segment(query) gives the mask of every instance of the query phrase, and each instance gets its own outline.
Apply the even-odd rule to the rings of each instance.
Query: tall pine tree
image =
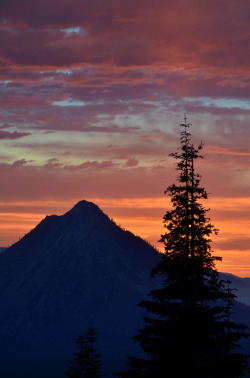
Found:
[[[201,176],[195,171],[195,161],[201,158],[202,144],[196,147],[192,144],[189,129],[191,125],[187,123],[185,117],[185,123],[181,124],[181,145],[177,152],[170,154],[177,162],[177,183],[168,187],[165,192],[171,197],[172,209],[166,212],[164,219],[164,226],[166,231],[161,237],[160,241],[164,244],[165,252],[160,262],[152,271],[153,276],[158,275],[162,276],[163,284],[161,288],[153,291],[148,295],[152,298],[139,304],[152,314],[144,318],[145,326],[133,339],[139,343],[148,357],[144,358],[129,357],[129,371],[117,375],[129,377],[176,377],[187,376],[200,378],[225,376],[230,377],[239,377],[243,375],[244,367],[244,356],[240,353],[236,353],[235,349],[240,339],[247,334],[245,326],[236,324],[230,320],[231,301],[234,297],[231,290],[225,286],[219,275],[215,264],[222,259],[213,255],[210,244],[212,235],[217,233],[208,216],[208,209],[203,206],[203,202],[208,197],[205,189],[200,186]]]
[[[65,372],[65,375],[76,378],[95,378],[103,376],[100,372],[101,369],[100,356],[96,349],[95,344],[97,333],[94,327],[90,326],[83,334],[82,330],[80,334],[76,340],[76,345],[77,351],[76,351],[73,359],[68,361],[68,366]]]

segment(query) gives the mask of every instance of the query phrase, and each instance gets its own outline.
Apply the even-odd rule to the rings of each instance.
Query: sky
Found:
[[[33,228],[47,215],[64,213],[82,199],[94,202],[119,225],[146,239],[159,248],[158,240],[164,231],[162,220],[165,212],[171,208],[170,200],[163,191],[177,179],[176,161],[168,155],[180,146],[180,126],[186,113],[191,130],[194,144],[204,142],[204,159],[197,161],[196,169],[202,176],[201,183],[210,194],[206,204],[210,210],[209,215],[214,226],[220,230],[219,235],[213,238],[212,248],[215,254],[223,259],[217,266],[218,270],[250,278],[250,78],[250,0],[21,0],[1,0],[0,11],[0,246],[7,246],[17,241]]]

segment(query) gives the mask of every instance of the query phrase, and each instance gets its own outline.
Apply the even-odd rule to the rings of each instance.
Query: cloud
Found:
[[[104,161],[100,162],[96,161],[88,161],[81,164],[75,165],[67,165],[64,167],[65,169],[71,171],[69,172],[73,172],[85,170],[90,170],[94,172],[101,170],[107,170],[112,169],[117,165],[111,161]]]
[[[114,145],[110,144],[112,145],[109,145],[103,148],[105,149],[102,150],[109,151],[114,151],[118,150],[122,148],[122,146]]]
[[[139,162],[138,160],[134,158],[131,158],[127,160],[125,164],[125,167],[133,167],[137,166]]]
[[[115,163],[110,160],[102,161],[87,161],[80,164],[74,164],[70,165],[64,164],[57,158],[50,158],[42,165],[26,165],[35,161],[31,160],[22,159],[14,161],[12,164],[2,164],[2,169],[19,168],[26,166],[23,171],[23,173],[27,173],[36,175],[42,170],[45,172],[57,171],[58,174],[69,171],[69,172],[74,173],[85,171],[92,171],[93,173],[97,171],[103,171],[112,170],[120,164]],[[131,159],[131,163],[126,166],[132,166],[136,165],[134,159]]]
[[[195,146],[203,140],[205,160],[197,163],[197,171],[202,174],[205,187],[224,204],[226,210],[216,209],[213,213],[223,228],[234,216],[247,222],[247,212],[232,210],[225,198],[249,197],[249,118],[250,114],[249,97],[250,82],[248,62],[250,57],[249,44],[250,37],[249,18],[250,6],[248,0],[203,0],[153,0],[124,1],[120,0],[36,0],[1,0],[0,43],[0,140],[4,140],[1,150],[1,201],[24,200],[45,202],[49,200],[72,201],[94,197],[120,201],[122,197],[151,197],[163,195],[164,189],[176,179],[175,162],[167,156],[179,146],[179,126],[185,113],[192,125]]]
[[[175,67],[206,68],[212,72],[214,68],[219,68],[225,73],[233,68],[245,72],[248,68],[249,53],[248,48],[249,31],[247,15],[249,10],[249,5],[246,0],[241,0],[236,3],[232,0],[206,1],[199,2],[191,0],[187,1],[177,1],[169,0],[164,2],[156,0],[152,8],[152,1],[139,1],[135,3],[129,0],[124,4],[120,1],[112,0],[93,2],[89,1],[69,0],[62,3],[56,0],[52,2],[37,0],[35,5],[29,0],[22,2],[22,8],[17,0],[4,0],[1,4],[1,13],[3,21],[1,32],[1,54],[3,62],[18,66],[57,67],[70,67],[75,65],[98,64],[125,67],[148,67],[154,64]],[[74,33],[65,33],[64,30],[70,29],[79,31]]]
[[[145,135],[140,138],[141,140],[145,140],[156,139],[162,138],[166,135],[162,134],[158,134],[160,135]]]
[[[32,161],[28,161],[24,159],[19,159],[21,160],[16,160],[16,161],[12,163],[12,167],[14,168],[18,168],[21,167],[29,162],[30,162]]]
[[[59,159],[55,158],[50,158],[52,159],[48,159],[46,163],[43,166],[43,168],[49,171],[49,170],[54,169],[62,168],[63,166],[59,161]]]
[[[0,130],[0,140],[11,139],[9,140],[14,140],[22,138],[26,136],[28,136],[32,134],[28,132],[24,133],[21,133],[16,131],[12,132],[4,131],[5,130]]]
[[[46,167],[46,162],[44,166],[30,165],[24,161],[15,163],[16,167],[0,164],[2,182],[1,191],[1,201],[26,201],[41,200],[45,201],[50,200],[73,200],[96,197],[107,198],[140,197],[148,196],[152,197],[162,195],[165,188],[165,181],[161,172],[154,172],[146,168],[134,167],[129,168],[120,166],[111,161],[87,161],[81,164],[62,165],[61,167]]]
[[[245,251],[249,251],[250,249],[250,237],[246,237],[240,236],[242,237],[234,238],[230,238],[226,240],[215,242],[213,243],[213,247],[214,247],[220,250],[229,251],[236,250]]]

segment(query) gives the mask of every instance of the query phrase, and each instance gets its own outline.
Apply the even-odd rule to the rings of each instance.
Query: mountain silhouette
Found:
[[[81,200],[70,211],[60,216],[54,215],[48,216],[20,240],[0,254],[0,301],[1,305],[0,318],[0,376],[6,378],[16,377],[51,378],[64,377],[63,372],[74,352],[75,339],[82,329],[92,324],[98,332],[97,346],[102,354],[103,369],[107,377],[112,376],[112,372],[123,369],[123,364],[126,360],[126,355],[139,352],[139,346],[129,339],[142,325],[143,310],[136,305],[145,298],[150,290],[159,285],[157,281],[150,278],[150,272],[160,259],[160,254],[144,240],[119,227],[93,203]]]

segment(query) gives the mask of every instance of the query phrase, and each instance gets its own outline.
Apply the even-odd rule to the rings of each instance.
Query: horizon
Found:
[[[133,1],[107,0],[100,2],[65,0],[59,7],[56,1],[3,0],[1,4],[0,42],[0,168],[1,178],[0,201],[0,245],[6,246],[15,242],[49,214],[61,214],[83,198],[95,203],[118,224],[156,245],[163,231],[162,220],[170,200],[164,196],[164,190],[176,180],[175,160],[167,155],[179,148],[180,126],[185,116],[191,124],[192,140],[196,146],[202,141],[204,159],[197,162],[196,169],[202,176],[201,184],[210,195],[205,207],[211,208],[210,216],[212,223],[219,231],[219,235],[213,238],[212,250],[224,259],[217,266],[218,270],[244,277],[250,277],[250,129],[249,125],[250,103],[249,45],[250,41],[250,4],[244,0],[164,1]]]
[[[153,221],[147,222],[147,220],[142,221],[142,226],[138,226],[138,218],[132,219],[129,217],[119,217],[117,211],[119,211],[118,203],[114,202],[113,206],[107,201],[99,199],[95,199],[91,201],[86,199],[82,199],[65,208],[66,204],[65,202],[63,205],[64,210],[59,213],[59,214],[55,211],[49,214],[40,214],[36,216],[37,221],[31,228],[11,244],[7,246],[0,246],[1,247],[7,248],[19,241],[21,239],[43,220],[46,216],[55,215],[61,216],[73,208],[78,202],[87,201],[96,204],[103,213],[107,215],[109,219],[115,222],[118,227],[131,232],[135,235],[150,243],[155,248],[162,253],[164,252],[163,244],[158,242],[160,235],[157,240],[155,233],[150,234],[150,229]],[[216,265],[217,270],[222,273],[228,273],[243,278],[248,278],[248,270],[244,270],[246,264],[238,266],[232,263],[231,256],[232,251],[227,251],[219,250],[220,254],[216,252],[216,245],[224,244],[223,238],[216,243],[216,238],[219,237],[215,235],[211,242],[212,250],[213,250],[212,254],[218,256],[222,257],[222,262],[218,262]],[[122,202],[123,204],[119,203],[119,205],[123,210],[127,207],[128,211],[134,209],[135,205],[143,211],[148,209],[143,208],[141,202],[135,203],[134,200],[128,199]],[[150,199],[149,204],[150,202],[149,209],[154,206],[154,210],[160,211],[160,206],[163,202],[161,197],[157,199]],[[111,208],[114,212],[112,217],[106,210]],[[168,205],[167,208],[170,209],[171,205],[169,197]],[[161,219],[162,229],[162,234],[164,231],[163,224]],[[156,218],[153,222],[159,223]],[[166,197],[162,199],[166,201]]]

